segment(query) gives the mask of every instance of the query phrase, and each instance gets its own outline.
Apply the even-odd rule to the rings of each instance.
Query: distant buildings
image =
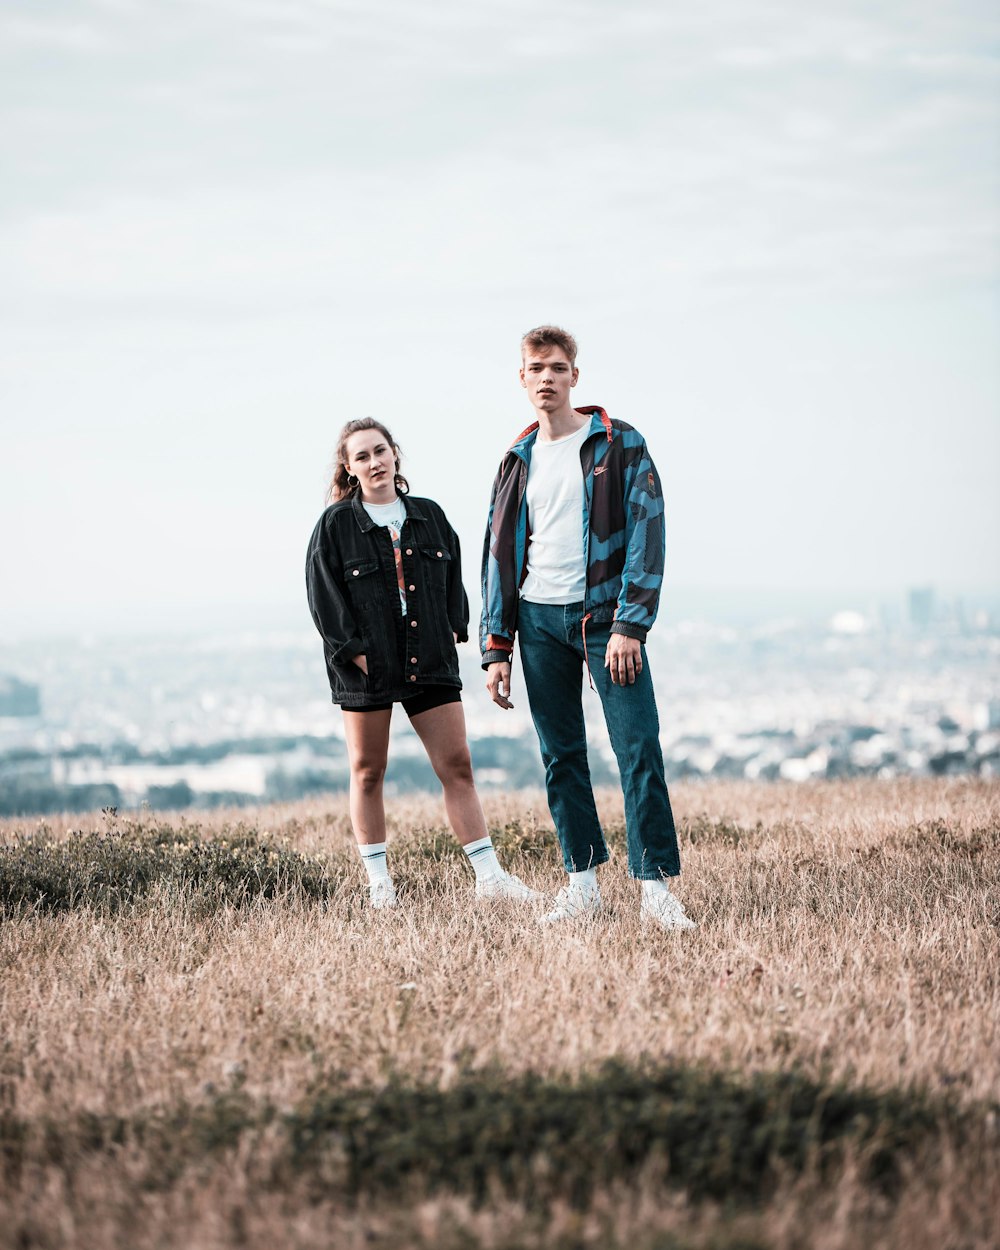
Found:
[[[975,605],[965,619],[951,601],[929,591],[890,612],[852,608],[808,620],[783,617],[739,627],[695,620],[663,621],[647,641],[660,709],[661,739],[668,778],[744,778],[790,782],[855,776],[954,775],[1000,778],[1000,619],[992,607]],[[103,643],[56,655],[30,642],[0,653],[0,664],[9,671],[44,675],[45,705],[42,716],[37,686],[0,676],[0,816],[147,804],[157,808],[280,801],[347,788],[349,770],[341,716],[326,694],[321,650],[309,631],[300,635],[242,635]],[[477,653],[468,648],[463,659],[465,713],[478,783],[483,790],[516,790],[543,782],[539,751],[526,706],[500,715],[485,690]],[[387,787],[396,792],[438,789],[438,781],[405,717],[395,717]],[[594,780],[613,781],[616,766],[597,696],[587,692],[586,709]]]
[[[911,589],[908,596],[909,620],[911,625],[919,629],[927,629],[933,621],[935,604],[933,588],[929,587],[921,587]]]

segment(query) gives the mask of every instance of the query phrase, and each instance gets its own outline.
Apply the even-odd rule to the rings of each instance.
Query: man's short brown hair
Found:
[[[554,325],[543,325],[528,331],[522,338],[521,343],[522,361],[527,350],[540,351],[556,346],[563,351],[571,364],[575,366],[577,351],[576,339],[566,330]]]

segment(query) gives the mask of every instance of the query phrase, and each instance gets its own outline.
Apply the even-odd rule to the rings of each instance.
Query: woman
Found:
[[[315,528],[308,550],[306,575],[310,610],[322,639],[333,701],[342,707],[350,768],[350,809],[353,828],[367,873],[372,906],[381,909],[396,906],[396,891],[387,867],[383,788],[393,704],[401,703],[443,786],[447,817],[475,870],[477,897],[533,901],[539,897],[517,878],[503,871],[497,860],[474,783],[460,693],[461,687],[455,643],[468,639],[469,606],[462,582],[458,539],[440,507],[431,500],[408,496],[408,484],[399,471],[399,450],[385,426],[370,417],[349,422],[339,436],[329,506]]]

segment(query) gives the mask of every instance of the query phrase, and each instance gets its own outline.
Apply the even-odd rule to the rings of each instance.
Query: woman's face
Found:
[[[363,499],[372,503],[389,502],[397,496],[394,478],[396,468],[393,448],[379,429],[370,429],[355,432],[348,437],[345,447],[347,473],[357,477],[360,484]]]

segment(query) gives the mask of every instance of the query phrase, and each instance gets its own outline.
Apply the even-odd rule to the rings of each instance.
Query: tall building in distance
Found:
[[[912,626],[919,629],[929,628],[934,616],[935,598],[933,588],[929,587],[910,588],[908,599],[909,619]]]
[[[13,675],[0,674],[0,717],[22,718],[39,716],[41,712],[40,692],[38,686],[21,680]]]

